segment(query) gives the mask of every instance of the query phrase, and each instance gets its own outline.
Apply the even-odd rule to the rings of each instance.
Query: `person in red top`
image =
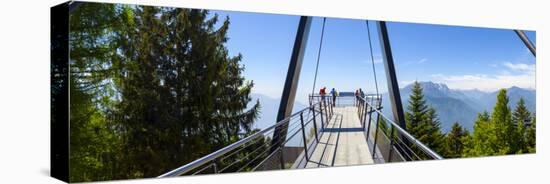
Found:
[[[319,93],[321,97],[322,100],[324,101],[326,93],[326,87],[322,87],[324,88],[321,88]]]

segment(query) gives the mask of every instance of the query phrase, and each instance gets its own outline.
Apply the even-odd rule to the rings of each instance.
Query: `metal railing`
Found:
[[[312,101],[310,106],[294,113],[290,116],[272,126],[268,127],[212,153],[159,176],[159,178],[183,175],[236,172],[262,170],[271,170],[304,167],[316,146],[323,130],[332,117],[332,109],[328,98]],[[279,127],[287,129],[286,139],[273,143],[272,138],[279,135],[274,135],[275,131]]]
[[[353,92],[342,92],[340,93],[345,93],[346,95],[340,95],[336,96],[330,95],[323,95],[317,94],[309,95],[309,98],[310,104],[313,103],[320,101],[324,98],[328,104],[332,105],[332,107],[339,107],[352,106],[356,106],[357,101],[353,96]],[[352,95],[347,95],[348,94],[352,94]]]
[[[362,125],[369,149],[371,150],[373,158],[377,163],[390,162],[395,162],[417,160],[429,160],[434,159],[438,160],[443,158],[409,133],[381,112],[382,106],[381,107],[382,98],[378,95],[368,95],[364,97],[355,97],[358,103],[356,103],[358,111],[358,115]]]

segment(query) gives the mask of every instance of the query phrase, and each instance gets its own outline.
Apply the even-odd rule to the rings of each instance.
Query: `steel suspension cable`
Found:
[[[375,85],[377,97],[378,99],[379,94],[377,78],[375,66],[373,54],[372,44],[371,39],[370,29],[369,22],[370,21],[366,20],[367,30],[369,42],[370,53],[372,64],[373,73],[375,82]]]
[[[312,95],[314,94],[315,90],[316,82],[318,71],[319,64],[323,41],[325,28],[326,18],[325,16],[323,19],[323,20],[321,36],[320,41],[317,57],[316,69],[315,72],[313,86],[312,91]]]

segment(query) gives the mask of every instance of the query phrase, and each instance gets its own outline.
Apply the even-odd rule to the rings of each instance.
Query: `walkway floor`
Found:
[[[322,132],[319,142],[305,168],[355,165],[372,164],[374,163],[364,135],[361,126],[357,113],[357,108],[352,106],[350,107],[334,107],[334,116]]]

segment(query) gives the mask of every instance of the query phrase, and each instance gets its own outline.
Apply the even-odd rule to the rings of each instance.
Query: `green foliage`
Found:
[[[444,151],[443,141],[444,136],[441,131],[440,123],[437,117],[436,110],[432,108],[427,106],[424,97],[420,83],[415,82],[412,89],[412,93],[409,99],[409,106],[407,107],[408,111],[406,112],[405,117],[407,125],[407,130],[415,137],[427,146],[433,150],[439,153]],[[413,150],[418,150],[418,148],[413,147]]]
[[[535,153],[536,151],[536,117],[537,116],[533,115],[532,122],[530,126],[526,129],[525,136],[525,142],[526,148],[528,153]]]
[[[499,90],[496,105],[490,117],[488,112],[480,113],[474,125],[474,131],[471,139],[465,142],[466,147],[462,156],[465,157],[486,156],[522,153],[534,153],[536,144],[535,135],[536,127],[534,117],[531,124],[531,117],[530,113],[525,106],[523,99],[520,99],[513,113],[510,110],[508,106],[508,98],[506,95],[506,89]],[[530,124],[530,126],[526,126],[526,124]]]
[[[428,110],[428,106],[426,104],[422,90],[421,84],[415,81],[414,86],[413,84],[412,92],[409,99],[409,104],[407,108],[408,111],[407,111],[405,115],[406,121],[412,129],[413,128],[419,126],[423,121],[424,120]],[[411,130],[408,126],[407,129]]]
[[[516,128],[516,132],[515,136],[516,144],[519,145],[518,150],[519,148],[518,152],[529,152],[529,147],[526,143],[527,133],[526,127],[531,124],[531,114],[527,109],[525,105],[525,101],[521,98],[520,98],[512,115],[512,122]]]
[[[419,83],[415,82],[412,89],[412,93],[409,99],[408,111],[405,115],[407,126],[407,130],[420,141],[433,150],[446,158],[471,157],[512,154],[521,153],[531,153],[535,152],[536,142],[536,124],[535,119],[528,110],[523,99],[519,101],[513,113],[508,105],[509,101],[505,89],[500,90],[497,96],[496,104],[491,114],[486,111],[479,113],[474,124],[473,133],[471,134],[457,123],[453,124],[452,129],[446,134],[441,133],[438,119],[435,110],[427,105]],[[413,151],[419,151],[418,148],[413,147]]]
[[[82,181],[105,180],[117,178],[115,172],[118,168],[118,159],[122,156],[120,152],[121,138],[113,129],[107,118],[107,109],[113,105],[113,101],[109,98],[114,94],[114,89],[105,83],[111,76],[112,72],[107,66],[118,59],[114,53],[113,45],[105,41],[110,36],[106,33],[113,31],[123,20],[118,15],[117,10],[113,5],[91,3],[80,7],[77,13],[72,13],[70,19],[71,31],[69,36],[70,42],[70,79],[69,83],[70,93],[70,152],[69,161],[70,181]]]
[[[466,144],[467,146],[463,155],[466,157],[475,156],[486,156],[495,154],[496,145],[493,144],[498,140],[494,132],[494,127],[491,121],[489,113],[486,111],[478,114],[477,118],[474,124],[474,129],[472,139]]]
[[[515,153],[518,149],[514,139],[517,137],[512,124],[511,117],[511,111],[508,105],[509,100],[506,94],[506,89],[501,89],[498,94],[497,97],[496,105],[493,110],[492,117],[492,122],[494,126],[494,130],[495,136],[500,140],[495,142],[496,146],[495,152],[500,155],[504,154],[508,154]]]
[[[448,158],[457,158],[462,156],[463,151],[465,147],[465,143],[469,141],[469,132],[465,129],[457,122],[455,122],[452,127],[450,131],[445,135],[445,151],[441,153],[443,157]]]
[[[73,181],[105,180],[113,177],[112,170],[116,169],[116,163],[112,158],[117,157],[116,152],[119,152],[120,139],[108,127],[105,120],[105,114],[98,109],[91,101],[91,95],[87,94],[74,85],[77,83],[73,79],[70,83],[70,99],[71,97],[70,105],[71,109],[70,118],[70,162],[70,180]]]
[[[245,80],[242,74],[244,67],[239,63],[242,55],[228,56],[228,51],[224,45],[228,38],[226,34],[229,28],[228,17],[218,26],[218,15],[210,16],[208,11],[198,10],[91,3],[85,3],[71,13],[70,55],[71,84],[71,182],[151,177],[159,175],[221,148],[250,134],[252,125],[260,110],[259,101],[247,108],[253,83]]]

